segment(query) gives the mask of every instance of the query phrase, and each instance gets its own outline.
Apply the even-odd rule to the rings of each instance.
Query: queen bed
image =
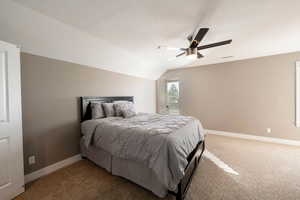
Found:
[[[95,119],[93,109],[93,104],[110,104],[114,102],[134,102],[134,98],[129,96],[124,96],[120,97],[81,97],[81,128],[82,136],[80,144],[81,148],[82,156],[92,161],[112,174],[126,178],[151,191],[156,195],[160,197],[164,197],[169,193],[175,194],[178,200],[184,198],[200,161],[205,148],[204,137],[204,131],[199,121],[191,117],[176,115],[166,115],[139,113],[130,116],[114,114],[108,116]]]

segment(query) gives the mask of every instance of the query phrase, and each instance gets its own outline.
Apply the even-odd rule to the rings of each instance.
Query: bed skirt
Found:
[[[97,147],[91,146],[87,149],[84,144],[83,137],[80,142],[81,152],[82,156],[90,160],[99,166],[105,169],[112,174],[125,178],[149,190],[161,198],[165,197],[168,193],[168,189],[159,182],[157,177],[153,170],[141,164],[134,161],[118,158],[113,156],[109,153]]]

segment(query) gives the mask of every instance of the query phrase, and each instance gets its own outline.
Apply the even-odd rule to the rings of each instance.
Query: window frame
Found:
[[[167,110],[167,112],[169,112],[168,103],[169,103],[168,100],[168,83],[177,82],[178,82],[179,93],[178,104],[178,112],[180,115],[180,107],[181,91],[180,87],[181,83],[180,80],[176,79],[168,79],[170,80],[166,80],[165,85],[165,106]]]

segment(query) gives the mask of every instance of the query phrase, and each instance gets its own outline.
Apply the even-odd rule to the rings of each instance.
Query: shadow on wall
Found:
[[[25,170],[25,174],[27,174],[60,161],[77,154],[80,152],[79,143],[81,135],[80,132],[80,127],[79,120],[75,120],[77,121],[72,121],[68,123],[65,123],[50,129],[44,129],[43,132],[30,138],[26,145],[27,150],[24,156],[25,160],[24,164]],[[28,157],[34,155],[36,160],[36,164],[30,165],[27,161]]]

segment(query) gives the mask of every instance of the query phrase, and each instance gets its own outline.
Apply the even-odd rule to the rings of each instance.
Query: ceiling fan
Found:
[[[200,28],[197,34],[193,37],[195,35],[191,35],[186,38],[190,41],[190,46],[187,48],[177,48],[167,47],[168,50],[178,50],[183,51],[179,54],[175,56],[178,57],[185,55],[189,58],[194,59],[196,58],[199,59],[203,57],[205,57],[198,51],[205,49],[216,47],[229,44],[233,41],[232,40],[228,40],[210,44],[206,45],[199,46],[204,37],[207,33],[209,29],[210,28]],[[159,46],[158,49],[163,48],[163,46]]]

